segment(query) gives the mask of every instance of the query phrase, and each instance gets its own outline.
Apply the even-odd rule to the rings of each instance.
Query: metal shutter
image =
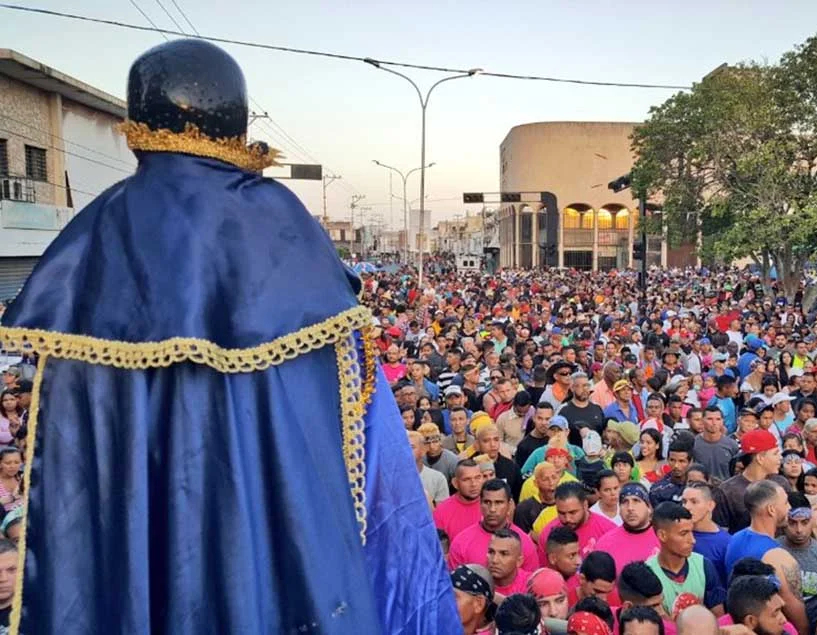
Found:
[[[16,296],[40,258],[34,257],[7,257],[5,258],[0,258],[0,301],[10,300]]]

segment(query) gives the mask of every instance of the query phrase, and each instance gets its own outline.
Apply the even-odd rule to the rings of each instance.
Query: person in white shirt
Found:
[[[620,527],[623,523],[620,513],[619,504],[620,482],[613,470],[606,469],[598,472],[596,483],[596,488],[598,495],[598,500],[589,510],[607,518]]]
[[[442,473],[426,466],[423,461],[426,454],[426,448],[422,434],[416,431],[407,431],[408,438],[412,451],[423,488],[436,505],[443,501],[449,497],[449,490],[446,478]]]

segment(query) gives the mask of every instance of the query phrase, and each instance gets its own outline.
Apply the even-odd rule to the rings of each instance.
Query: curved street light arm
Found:
[[[461,78],[471,77],[477,73],[475,72],[468,72],[443,78],[434,83],[428,90],[426,95],[424,103],[421,97],[421,103],[424,109],[427,105],[431,93],[436,87],[445,82],[450,81]],[[381,69],[384,70],[390,70],[388,69]]]

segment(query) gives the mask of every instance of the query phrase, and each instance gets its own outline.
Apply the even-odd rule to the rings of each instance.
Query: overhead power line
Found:
[[[171,20],[178,30],[183,31],[181,26],[175,18],[164,5],[160,0],[155,0],[158,5],[169,19]]]
[[[51,137],[58,139],[66,143],[108,159],[121,163],[125,166],[135,170],[136,166],[135,162],[126,160],[94,149],[71,140],[67,138],[58,136],[53,134],[49,131],[5,114],[3,114],[3,119],[7,120],[26,127],[32,130],[35,130]],[[114,169],[115,166],[108,165]]]
[[[468,73],[473,69],[464,69],[441,66],[426,65],[330,52],[260,43],[215,36],[199,35],[193,36],[180,31],[158,28],[133,0],[130,0],[153,26],[149,27],[135,24],[39,8],[4,3],[0,3],[0,8],[63,18],[146,32],[160,32],[167,40],[167,35],[193,37],[219,43],[253,48],[350,61],[363,62],[374,59],[378,64],[422,70],[451,73]],[[685,85],[600,81],[521,74],[482,71],[480,75],[498,78],[571,84],[578,85],[626,88],[681,90],[687,90],[692,87]]]
[[[129,175],[133,175],[134,169],[128,170],[88,157],[64,149],[48,143],[43,144],[41,140],[6,128],[0,127],[0,131],[32,141],[39,146],[44,145],[49,148],[70,156],[101,166]]]
[[[265,117],[259,117],[254,123],[265,130],[270,138],[280,149],[288,154],[290,158],[299,157],[305,162],[312,162],[318,164],[323,164],[314,155],[284,130],[282,126],[269,116],[265,108],[256,100],[250,96],[251,103],[263,113]],[[179,5],[176,0],[171,0],[173,5],[196,36],[201,35],[186,13]],[[165,11],[182,34],[189,36],[173,17],[165,9]],[[359,194],[359,190],[347,182],[341,184],[348,190]],[[333,172],[329,166],[324,166],[329,172]],[[296,152],[291,152],[287,147],[293,148]],[[160,0],[155,0],[164,8]]]
[[[169,40],[166,34],[160,29],[157,26],[145,11],[133,0],[129,0],[130,2],[139,12],[153,27],[153,28],[161,33],[165,40]]]

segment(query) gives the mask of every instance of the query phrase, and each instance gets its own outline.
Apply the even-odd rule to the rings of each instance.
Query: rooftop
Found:
[[[108,113],[117,117],[124,119],[127,113],[126,102],[107,93],[27,57],[16,51],[8,49],[0,49],[0,73],[47,92],[57,93],[70,100],[79,103],[96,110]]]

